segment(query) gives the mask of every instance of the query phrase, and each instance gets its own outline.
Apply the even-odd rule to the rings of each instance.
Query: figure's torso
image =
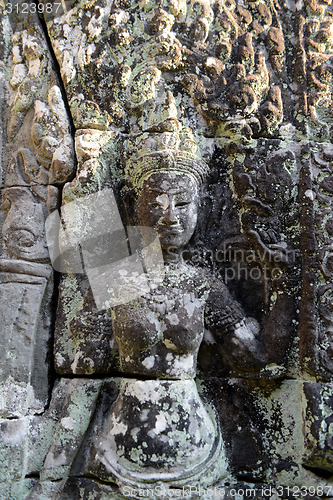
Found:
[[[119,348],[122,372],[152,377],[181,378],[189,378],[195,375],[197,355],[203,337],[204,327],[204,310],[208,287],[205,281],[195,268],[184,265],[179,269],[166,269],[165,280],[148,294],[134,301],[114,308],[112,312],[114,334]]]

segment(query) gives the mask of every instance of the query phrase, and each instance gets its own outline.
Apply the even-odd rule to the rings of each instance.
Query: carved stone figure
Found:
[[[85,446],[87,455],[82,473],[120,486],[153,487],[160,483],[173,487],[189,484],[206,486],[214,483],[228,474],[228,467],[222,438],[213,408],[206,408],[199,396],[195,380],[198,351],[206,329],[211,329],[228,344],[228,339],[250,338],[254,347],[257,343],[258,326],[255,320],[247,320],[241,308],[231,297],[226,286],[208,272],[184,261],[183,252],[195,230],[200,202],[199,192],[208,170],[207,164],[192,152],[188,151],[188,141],[181,141],[177,133],[164,132],[147,137],[126,165],[126,171],[135,195],[135,224],[140,227],[153,227],[158,234],[165,264],[163,280],[159,283],[153,276],[149,284],[150,290],[138,298],[112,308],[113,332],[119,348],[120,370],[124,374],[117,399],[111,408],[104,409],[102,419],[93,424],[93,430]],[[128,271],[124,268],[124,281]],[[191,149],[196,146],[192,140]]]
[[[333,22],[333,8],[330,0],[283,1],[279,0],[139,0],[0,1],[0,115],[3,126],[0,135],[0,332],[1,354],[0,381],[0,498],[22,500],[28,496],[37,500],[87,498],[124,499],[126,486],[141,486],[152,496],[152,486],[220,485],[227,500],[236,497],[232,492],[251,489],[251,496],[262,500],[270,487],[278,487],[280,497],[286,498],[302,484],[310,498],[332,496],[333,451],[332,442],[333,347],[332,244]],[[124,291],[135,285],[137,296],[111,306],[114,290],[97,269],[95,276],[109,293],[101,308],[88,272],[53,274],[44,222],[62,206],[62,222],[69,237],[88,236],[93,224],[107,231],[96,248],[96,254],[116,243],[113,223],[103,225],[102,213],[93,217],[84,209],[69,221],[64,215],[67,208],[91,195],[98,196],[110,189],[120,208],[124,203],[121,225],[128,226],[124,246],[133,250],[131,238],[139,245],[131,260],[142,264],[146,273],[140,276],[120,267]],[[149,234],[159,236],[164,265],[155,269],[147,260]],[[76,252],[84,257],[84,240],[77,239]],[[187,489],[184,498],[201,498]]]

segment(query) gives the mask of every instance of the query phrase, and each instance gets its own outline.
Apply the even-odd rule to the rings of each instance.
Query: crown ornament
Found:
[[[200,154],[198,145],[190,128],[186,127],[179,127],[178,131],[150,132],[146,132],[128,139],[125,148],[124,162],[125,176],[127,180],[136,191],[140,191],[145,180],[149,178],[152,174],[161,172],[168,173],[172,172],[191,176],[199,185],[203,183],[209,172],[209,167]]]

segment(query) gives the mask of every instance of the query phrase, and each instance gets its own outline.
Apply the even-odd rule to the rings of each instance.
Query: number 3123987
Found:
[[[49,2],[44,4],[40,3],[37,4],[33,2],[26,2],[14,4],[8,2],[5,6],[4,13],[7,14],[15,13],[20,14],[32,14],[37,13],[42,14],[46,13],[47,14],[60,14],[60,9],[62,4],[59,2]]]

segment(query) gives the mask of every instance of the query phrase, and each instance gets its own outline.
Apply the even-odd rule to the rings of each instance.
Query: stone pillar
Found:
[[[50,393],[53,383],[53,337],[57,291],[46,240],[45,223],[47,215],[59,207],[62,184],[71,178],[75,167],[69,117],[66,110],[61,89],[44,33],[33,2],[0,2],[1,34],[0,50],[1,68],[0,113],[2,126],[0,139],[1,183],[0,312],[1,351],[0,400],[1,427],[3,435],[1,449],[2,465],[1,496],[12,495],[18,499],[26,496],[26,487],[30,488],[34,481],[28,475],[35,472],[33,465],[31,470],[32,425],[36,416],[44,413],[50,401]]]

